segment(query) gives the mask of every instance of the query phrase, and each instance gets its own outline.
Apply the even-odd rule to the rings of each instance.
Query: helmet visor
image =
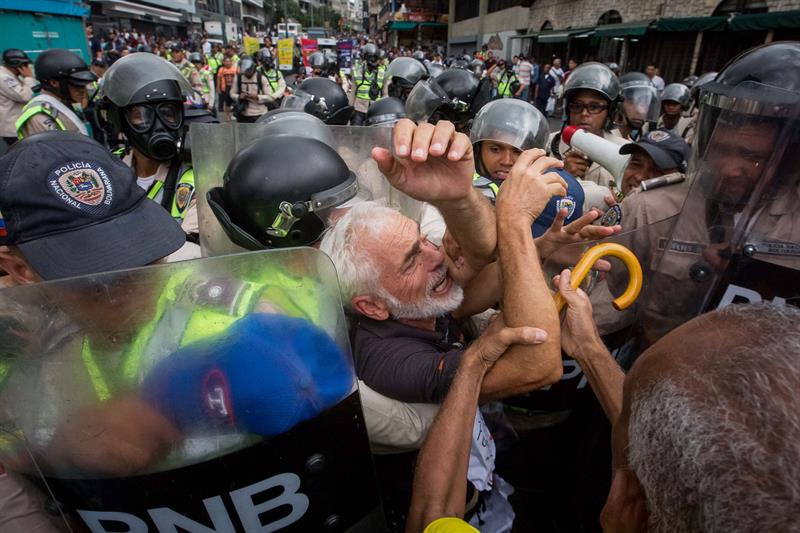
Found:
[[[543,148],[549,135],[549,127],[546,119],[537,109],[523,101],[512,99],[505,99],[492,102],[488,104],[478,112],[470,130],[470,139],[473,144],[482,141],[490,141],[506,144],[523,151],[534,148]]]
[[[660,114],[660,104],[657,90],[653,85],[628,86],[622,89],[622,111],[630,123],[637,128],[641,128],[646,122],[657,121]]]
[[[118,107],[124,107],[130,105],[134,96],[144,87],[154,82],[166,80],[172,80],[176,82],[182,94],[187,97],[193,95],[193,89],[187,80],[173,64],[157,56],[147,53],[133,53],[118,60],[105,72],[102,94]]]
[[[436,109],[449,103],[449,99],[446,93],[437,83],[432,80],[425,80],[417,83],[410,93],[406,102],[406,111],[408,118],[417,122],[424,122],[428,120]],[[469,105],[464,103],[467,109]]]

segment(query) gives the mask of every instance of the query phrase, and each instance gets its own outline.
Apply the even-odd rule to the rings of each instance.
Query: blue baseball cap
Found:
[[[355,377],[350,360],[326,332],[307,320],[274,314],[254,313],[240,319],[219,335],[193,343],[176,351],[159,362],[143,380],[140,390],[141,396],[169,419],[183,432],[218,430],[236,431],[268,437],[278,435],[334,406],[355,390]]]
[[[559,211],[563,208],[568,208],[568,215],[564,223],[566,225],[579,218],[583,215],[583,207],[585,199],[585,195],[583,189],[578,181],[568,172],[562,169],[554,169],[549,172],[554,172],[560,175],[566,182],[568,187],[566,196],[560,197],[552,197],[542,213],[534,222],[532,226],[533,236],[538,237],[545,233],[553,223]]]

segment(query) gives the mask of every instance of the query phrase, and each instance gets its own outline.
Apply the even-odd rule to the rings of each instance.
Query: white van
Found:
[[[277,28],[277,38],[284,38],[288,36],[294,37],[296,38],[301,35],[302,27],[300,23],[291,22],[287,23],[278,23]]]

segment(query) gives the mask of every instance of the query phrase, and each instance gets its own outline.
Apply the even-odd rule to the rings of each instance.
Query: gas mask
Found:
[[[182,103],[177,101],[163,101],[150,103],[136,104],[126,107],[122,110],[124,126],[123,130],[127,138],[132,145],[149,158],[160,161],[166,161],[172,159],[178,152],[178,145],[182,135],[182,129],[184,116]]]

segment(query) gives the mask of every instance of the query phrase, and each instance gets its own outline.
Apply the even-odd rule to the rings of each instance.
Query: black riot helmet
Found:
[[[336,145],[333,135],[329,127],[317,117],[300,110],[279,108],[271,110],[259,117],[256,123],[263,125],[259,131],[259,135],[285,135],[305,137],[316,139],[332,147]]]
[[[690,75],[686,77],[680,82],[688,88],[691,89],[698,80],[698,76],[694,75]]]
[[[665,87],[660,96],[662,102],[674,102],[679,103],[684,110],[688,108],[691,101],[691,96],[689,88],[685,85],[681,83],[671,83]]]
[[[420,62],[424,62],[425,58],[425,53],[421,50],[417,50],[412,54],[412,58]]]
[[[347,125],[353,113],[353,107],[349,105],[347,96],[343,89],[335,82],[325,77],[317,77],[304,80],[291,96],[284,98],[281,108],[302,110],[319,118],[329,125]]]
[[[309,55],[308,60],[309,65],[316,76],[325,75],[327,72],[327,60],[324,54],[320,51],[316,51]]]
[[[409,57],[398,57],[391,62],[386,71],[385,76],[387,86],[386,90],[388,95],[405,100],[417,82],[428,78],[428,71],[425,65],[421,62]]]
[[[391,127],[399,120],[406,117],[405,105],[402,99],[396,97],[388,96],[378,100],[371,105],[367,111],[365,125],[368,126],[376,126]]]
[[[487,103],[491,100],[491,83],[488,79],[481,80],[473,73],[464,69],[453,68],[445,71],[434,80],[427,80],[418,83],[412,91],[406,102],[406,111],[409,118],[417,122],[427,121],[434,123],[440,120],[448,120],[454,122],[458,130],[465,132],[469,129],[469,120]]]
[[[268,48],[263,48],[259,50],[257,57],[259,63],[264,69],[269,70],[274,68],[274,57],[272,51]]]
[[[376,68],[380,59],[378,47],[372,43],[367,43],[361,50],[361,55],[364,60],[371,69]]]
[[[64,102],[71,102],[68,85],[85,86],[97,80],[97,76],[91,71],[85,61],[78,55],[68,50],[55,48],[43,51],[36,59],[34,63],[34,72],[37,79],[47,89],[58,94]],[[50,80],[57,82],[57,89],[49,84]]]
[[[441,65],[437,63],[429,63],[427,66],[430,78],[436,78],[445,71],[445,68]]]
[[[637,140],[645,124],[649,125],[654,130],[660,113],[660,102],[657,90],[648,76],[641,72],[629,72],[619,77],[621,103],[617,106],[616,120],[622,125],[626,124],[630,130],[629,134],[632,140]]]
[[[2,60],[4,65],[14,68],[17,68],[21,66],[30,64],[31,62],[29,58],[23,50],[12,48],[5,50],[2,55]]]
[[[699,104],[699,100],[700,94],[704,86],[708,83],[715,80],[718,74],[718,73],[713,71],[705,73],[698,77],[691,89],[691,94],[693,101],[697,104]]]
[[[191,52],[188,57],[188,61],[192,63],[193,64],[198,64],[202,65],[203,63],[203,56],[198,52]]]
[[[339,70],[339,64],[338,66],[339,59],[338,54],[333,50],[329,49],[325,49],[323,53],[325,57],[327,66],[327,70],[326,74],[330,76],[337,75]]]
[[[572,71],[564,86],[564,98],[568,106],[571,103],[577,93],[584,90],[588,90],[600,95],[608,102],[608,119],[606,123],[606,129],[610,129],[620,95],[620,83],[613,71],[605,64],[597,62],[588,62],[582,64]]]
[[[257,66],[255,60],[250,56],[243,56],[239,64],[239,69],[240,73],[247,77],[252,77],[255,72]]]
[[[156,55],[145,53],[134,53],[119,59],[106,72],[102,88],[103,104],[115,133],[123,133],[130,144],[149,158],[161,161],[171,160],[178,152],[178,146],[184,131],[184,115],[183,100],[192,93],[192,88],[175,65]]]
[[[356,195],[358,188],[356,176],[333,148],[315,139],[285,135],[268,135],[239,151],[229,163],[223,177],[223,186],[211,189],[207,195],[209,205],[228,236],[234,243],[248,249],[280,248],[309,245],[318,240],[323,232],[330,209],[339,206]]]

